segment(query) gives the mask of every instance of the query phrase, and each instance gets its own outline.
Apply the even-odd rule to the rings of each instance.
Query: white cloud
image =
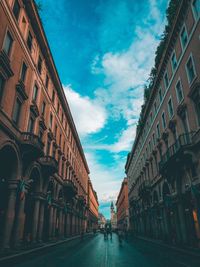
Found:
[[[105,203],[113,200],[113,201],[117,199],[117,195],[118,195],[121,182],[124,176],[124,166],[123,162],[111,167],[107,166],[105,169],[105,165],[99,163],[98,159],[98,155],[93,151],[88,151],[85,153],[86,157],[86,158],[89,163],[90,170],[91,174],[91,179],[94,186],[94,188],[98,188],[98,196],[99,202],[101,202]]]
[[[85,136],[87,134],[95,133],[97,132],[104,127],[106,120],[107,116],[106,111],[103,107],[98,104],[97,101],[93,100],[88,97],[84,97],[72,89],[70,85],[66,86],[64,86],[64,90],[74,119],[78,132],[81,136]]]

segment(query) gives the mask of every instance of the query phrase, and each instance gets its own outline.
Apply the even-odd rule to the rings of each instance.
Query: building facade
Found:
[[[111,226],[113,230],[117,229],[117,216],[114,206],[114,205],[112,200],[110,208],[111,219],[110,220]]]
[[[99,213],[98,222],[98,228],[103,230],[105,228],[106,220],[106,219],[102,213]]]
[[[98,228],[98,220],[99,214],[98,210],[99,206],[97,194],[92,185],[91,180],[89,180],[88,185],[88,214],[87,218],[88,220],[87,225],[87,229],[88,231],[97,230]]]
[[[149,98],[143,109],[142,123],[137,130],[135,141],[131,151],[128,156],[125,168],[128,179],[130,214],[130,226],[133,232],[136,234],[164,240],[171,243],[192,246],[200,246],[200,240],[200,122],[200,0],[183,0],[178,2],[179,4],[158,69]]]
[[[0,127],[0,238],[0,249],[20,246],[28,242],[32,243],[51,240],[79,234],[82,228],[86,226],[89,170],[73,120],[52,56],[38,13],[36,3],[32,0],[1,0],[0,5]]]
[[[116,204],[117,210],[117,228],[123,230],[127,231],[129,228],[129,217],[128,192],[128,182],[126,177],[123,181],[121,187],[117,200]]]

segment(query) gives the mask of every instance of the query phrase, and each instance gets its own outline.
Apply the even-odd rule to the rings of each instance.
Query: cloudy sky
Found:
[[[47,0],[38,0],[42,5],[41,16],[59,74],[81,139],[91,173],[90,176],[97,192],[100,204],[100,210],[109,219],[109,212],[110,200],[116,200],[124,175],[124,170],[127,154],[130,150],[134,139],[138,117],[143,99],[143,86],[147,81],[150,70],[154,63],[154,54],[165,25],[165,12],[168,0]]]

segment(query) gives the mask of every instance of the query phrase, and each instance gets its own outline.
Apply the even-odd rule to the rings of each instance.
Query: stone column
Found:
[[[188,240],[187,239],[187,231],[185,219],[184,210],[181,202],[179,202],[178,205],[178,214],[179,218],[180,226],[179,226],[181,231],[182,243],[185,244],[186,244]]]
[[[62,209],[62,224],[61,231],[62,229],[61,234],[61,238],[64,238],[64,234],[65,220],[65,215]]]
[[[43,200],[41,200],[40,203],[39,219],[38,232],[38,241],[41,242],[42,240],[43,229],[44,217],[44,205],[45,205]]]
[[[52,233],[53,225],[53,220],[54,208],[52,205],[50,208],[49,223],[49,236],[48,237],[51,241],[52,237]]]
[[[32,232],[32,241],[35,242],[36,242],[37,232],[38,228],[39,216],[40,200],[38,197],[38,195],[35,199],[34,211],[33,212],[33,217]]]
[[[53,210],[54,210],[53,213],[53,218],[52,229],[52,233],[51,234],[52,238],[55,238],[56,225],[57,213],[57,207],[54,207]]]
[[[58,231],[59,233],[58,234],[61,239],[62,233],[62,211],[60,208],[59,213],[59,220]]]
[[[10,246],[10,241],[12,230],[13,225],[15,216],[15,209],[16,201],[17,189],[18,181],[9,181],[8,194],[8,200],[7,211],[5,217],[5,226],[3,232],[2,244],[2,248],[8,249]]]
[[[24,207],[25,203],[25,196],[19,203],[18,214],[17,214],[15,230],[14,243],[15,246],[18,247],[19,247],[21,243],[23,240],[24,227],[25,219]]]

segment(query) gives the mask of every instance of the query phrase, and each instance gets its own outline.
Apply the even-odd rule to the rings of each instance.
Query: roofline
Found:
[[[85,156],[80,140],[74,121],[71,113],[67,99],[65,95],[61,81],[58,74],[57,68],[56,68],[52,53],[44,30],[40,16],[37,9],[37,4],[36,6],[35,0],[23,0],[24,5],[27,13],[28,13],[29,17],[32,18],[31,24],[38,39],[43,56],[45,56],[45,60],[48,67],[49,72],[52,73],[51,78],[56,86],[56,90],[60,97],[60,99],[63,105],[62,105],[69,122],[72,131],[75,137],[76,142],[87,172],[89,174],[90,172]]]

